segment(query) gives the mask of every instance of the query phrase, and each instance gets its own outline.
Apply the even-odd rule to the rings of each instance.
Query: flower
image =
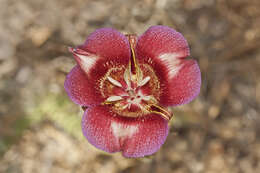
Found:
[[[197,96],[200,90],[201,80],[201,76],[199,67],[196,61],[185,59],[190,54],[187,42],[181,34],[170,28],[165,26],[151,26],[144,34],[139,37],[135,35],[124,35],[114,29],[108,28],[98,29],[88,37],[85,43],[75,48],[69,48],[77,62],[77,64],[67,76],[64,84],[65,89],[69,96],[75,103],[87,108],[82,119],[82,130],[84,135],[91,144],[100,149],[110,153],[121,151],[124,157],[141,157],[155,153],[165,141],[168,134],[168,123],[172,116],[172,112],[166,107],[184,104],[189,102]]]

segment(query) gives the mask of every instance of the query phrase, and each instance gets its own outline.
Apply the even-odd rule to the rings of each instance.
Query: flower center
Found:
[[[118,114],[122,116],[131,117],[138,117],[143,116],[147,114],[155,113],[160,115],[164,118],[168,120],[173,116],[166,110],[158,105],[158,102],[160,94],[160,84],[158,78],[155,73],[153,69],[150,65],[146,64],[139,64],[136,59],[134,49],[135,45],[136,37],[132,35],[127,35],[129,41],[132,54],[131,58],[129,62],[128,66],[119,66],[109,69],[105,76],[101,79],[100,84],[100,89],[103,96],[107,99],[103,104],[111,106],[112,110]]]

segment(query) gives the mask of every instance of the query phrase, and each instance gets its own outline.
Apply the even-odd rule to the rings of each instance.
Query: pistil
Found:
[[[163,108],[155,104],[152,104],[147,107],[149,108],[147,108],[150,113],[153,113],[161,115],[163,118],[169,121],[171,119],[172,115],[170,112]]]

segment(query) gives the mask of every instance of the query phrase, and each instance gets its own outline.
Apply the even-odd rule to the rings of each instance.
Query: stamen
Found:
[[[121,83],[111,77],[108,76],[107,79],[113,84],[117,86],[122,88],[122,87]]]
[[[131,82],[130,77],[131,75],[129,69],[127,68],[124,73],[124,79],[127,85],[127,90],[131,89]]]
[[[122,107],[122,110],[127,109],[125,108],[129,107],[129,103],[125,105]]]
[[[111,96],[107,98],[106,101],[109,102],[118,101],[124,99],[120,96]]]
[[[103,105],[113,105],[119,102],[116,101],[119,101],[123,99],[121,96],[112,96],[108,97],[103,103],[100,104]]]
[[[151,79],[150,76],[145,77],[139,84],[138,82],[138,86],[143,86]]]
[[[128,40],[130,45],[131,53],[131,57],[130,61],[131,67],[131,71],[134,75],[135,73],[136,75],[137,67],[138,69],[135,55],[135,53],[134,49],[136,44],[136,40],[137,36],[133,34],[129,34],[125,36],[129,39]]]
[[[131,58],[129,62],[130,70],[131,75],[132,73],[131,77],[134,79],[132,80],[138,81],[136,80],[140,79],[141,73],[140,75],[141,71],[137,61],[135,54],[135,49],[137,36],[133,34],[129,34],[125,36],[128,38],[130,46],[131,52]]]
[[[144,96],[141,98],[145,101],[148,101],[152,99],[152,97],[150,96]]]

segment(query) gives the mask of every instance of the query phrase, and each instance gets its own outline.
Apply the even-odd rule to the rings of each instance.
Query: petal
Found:
[[[198,95],[200,91],[201,81],[201,75],[199,67],[196,61],[194,60],[182,60],[179,64],[177,68],[178,68],[177,72],[173,72],[174,74],[175,75],[171,76],[171,72],[167,72],[163,78],[166,79],[161,82],[162,90],[163,91],[160,97],[160,103],[165,106],[174,106],[178,105],[185,104],[191,101]]]
[[[64,85],[65,89],[71,99],[77,104],[87,106],[91,106],[95,105],[100,104],[103,100],[100,94],[93,86],[95,84],[91,83],[91,82],[86,75],[81,69],[79,66],[80,65],[76,65],[70,72],[67,76]]]
[[[190,54],[188,44],[182,34],[168,27],[164,26],[153,26],[148,29],[144,34],[139,37],[136,48],[137,56],[140,63],[146,63],[151,65],[159,79],[160,83],[161,90],[160,103],[164,106],[173,106],[187,103],[197,96],[199,94],[201,82],[201,76],[199,66],[195,60],[190,60],[184,59]]]
[[[105,151],[110,153],[115,152],[121,151],[125,157],[141,157],[152,154],[157,151],[164,142],[168,134],[168,122],[159,116],[154,114],[148,115],[142,118],[126,118],[118,115],[110,111],[109,107],[105,106],[96,106],[86,110],[82,120],[82,129],[85,136],[89,142],[98,148]]]
[[[93,54],[98,55],[105,58],[112,59],[119,58],[117,59],[127,58],[127,62],[129,60],[130,54],[130,48],[129,43],[126,37],[122,34],[116,30],[111,28],[100,28],[102,29],[98,29],[92,33],[87,37],[87,39],[83,45],[79,46],[79,48]]]
[[[143,118],[140,122],[140,120],[136,123],[136,127],[138,127],[138,133],[136,133],[131,137],[133,138],[126,138],[122,147],[123,155],[126,157],[142,157],[148,155],[150,155],[158,151],[161,146],[165,141],[168,135],[168,122],[159,115],[155,114],[150,114],[152,115],[146,115],[150,117]],[[127,122],[122,124],[121,122],[115,122],[115,126],[120,127],[125,127],[122,125],[128,125],[128,123]]]
[[[157,58],[162,54],[169,53],[173,53],[179,58],[187,57],[190,54],[188,44],[186,40],[181,33],[178,32],[173,29],[166,26],[151,26],[145,33],[139,37],[137,43],[136,48],[137,56],[140,58]]]
[[[97,78],[105,74],[108,69],[114,66],[118,66],[120,64],[126,64],[129,62],[130,54],[130,48],[129,43],[126,37],[118,31],[111,28],[101,28],[103,29],[98,29],[89,35],[84,44],[79,46],[74,49],[69,47],[69,51],[72,52],[76,60],[80,66],[90,78]]]

